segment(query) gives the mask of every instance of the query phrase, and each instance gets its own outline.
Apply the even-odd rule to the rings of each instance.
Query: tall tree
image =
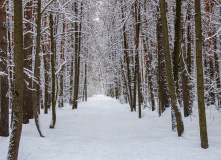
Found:
[[[168,30],[166,14],[165,0],[161,0],[159,1],[160,5],[160,11],[162,27],[163,39],[164,51],[165,55],[166,69],[168,83],[171,100],[172,108],[174,111],[177,124],[177,130],[178,136],[182,136],[182,135],[184,131],[184,127],[180,110],[177,98],[173,75],[172,68],[171,60],[169,43],[168,34]]]
[[[22,10],[22,0],[14,0],[14,11],[14,39],[15,69],[15,89],[14,100],[13,115],[12,130],[10,138],[10,142],[9,147],[7,160],[17,160],[18,154],[19,145],[21,134],[22,129],[23,111],[23,95],[24,83],[23,62],[24,58],[23,47],[23,35]]]
[[[4,0],[0,0],[0,20],[1,18],[0,25],[0,59],[1,57],[0,66],[0,71],[3,73],[0,73],[0,136],[9,136],[9,103],[7,95],[8,89],[8,77],[6,73],[7,73],[7,60],[6,62],[7,56],[7,37],[6,18],[6,4]]]
[[[79,72],[80,66],[80,53],[81,41],[80,43],[81,39],[81,21],[80,23],[79,21],[80,25],[78,25],[78,21],[77,20],[79,19],[76,19],[75,26],[75,66],[74,83],[74,96],[72,109],[77,109],[78,101],[77,103],[78,98],[79,82],[80,70]],[[78,16],[78,3],[76,2],[75,1],[74,5],[76,17]]]
[[[174,46],[173,57],[174,55],[173,65],[174,79],[176,86],[176,91],[178,95],[178,82],[179,60],[180,55],[181,39],[181,9],[182,1],[180,0],[176,0],[176,7],[175,24],[175,29]]]
[[[32,36],[32,24],[31,26],[33,2],[32,1],[28,1],[30,2],[27,2],[24,11],[24,16],[26,20],[25,24],[24,33],[25,31],[24,38],[24,68],[26,73],[24,76],[26,84],[24,86],[24,93],[23,97],[24,99],[23,103],[24,107],[23,112],[23,123],[25,124],[29,123],[29,118],[32,117],[32,90],[29,88],[32,88],[32,80],[30,76],[30,72],[32,69],[32,63],[31,59],[32,53],[32,41],[33,43]]]
[[[157,35],[158,49],[157,53],[158,51],[158,89],[159,107],[159,117],[164,112],[167,107],[169,107],[169,93],[168,89],[166,72],[165,60],[164,49],[163,42],[163,38],[162,27],[160,15],[157,22]]]
[[[56,104],[55,93],[55,77],[56,79],[55,74],[55,56],[56,58],[54,48],[55,47],[54,44],[54,40],[53,25],[53,17],[51,13],[50,15],[50,28],[51,44],[51,66],[52,82],[52,101],[51,99],[52,103],[52,120],[50,126],[48,127],[53,128],[54,128],[56,121],[56,113],[55,106],[56,108],[55,104],[56,106],[55,102]]]
[[[202,57],[202,32],[201,13],[201,4],[200,0],[195,0],[195,24],[196,42],[196,59],[197,77],[197,84],[198,102],[198,108],[200,129],[201,147],[205,149],[209,147],[208,143],[207,131],[206,116],[205,110],[204,93],[204,81]]]
[[[36,45],[36,51],[35,58],[34,75],[35,81],[33,83],[33,89],[34,87],[33,96],[33,105],[32,103],[33,113],[34,117],[36,126],[39,133],[41,137],[45,137],[44,136],[42,132],[40,127],[40,123],[39,116],[37,110],[37,106],[38,96],[37,96],[39,89],[38,85],[39,79],[39,62],[40,46],[41,29],[41,0],[38,0],[37,13],[37,28]]]

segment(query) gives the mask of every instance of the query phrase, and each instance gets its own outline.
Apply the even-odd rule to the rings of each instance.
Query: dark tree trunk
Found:
[[[182,86],[183,100],[184,116],[185,117],[189,117],[187,116],[191,115],[192,111],[191,94],[191,88],[188,74],[188,69],[186,65],[187,64],[187,60],[186,56],[187,58],[186,46],[184,45],[182,49],[182,54],[180,62],[180,66],[182,71],[181,74]],[[184,42],[184,38],[182,38],[183,44]]]
[[[69,103],[72,104],[73,104],[73,71],[74,59],[74,55],[73,57],[74,53],[72,50],[71,59],[70,74],[70,89],[69,90],[70,94]],[[74,49],[74,44],[73,46],[74,38],[73,34],[71,34],[71,44],[72,42],[71,48]],[[72,30],[74,26],[72,23]]]
[[[19,145],[21,134],[22,129],[23,111],[23,95],[24,83],[23,62],[24,58],[23,47],[23,34],[22,13],[22,0],[14,0],[14,11],[14,42],[15,66],[15,92],[14,96],[13,119],[13,123],[9,146],[7,159],[10,160],[17,160],[18,156]]]
[[[130,65],[130,60],[128,52],[128,46],[127,42],[126,29],[125,25],[124,23],[123,30],[123,37],[124,53],[126,64],[127,81],[128,91],[127,89],[128,94],[128,98],[131,110],[132,113],[133,110],[133,103],[132,96],[131,81]],[[123,8],[121,9],[122,13],[122,17],[124,20],[124,10]]]
[[[173,57],[174,56],[173,64],[174,80],[175,82],[177,95],[178,95],[178,91],[179,85],[178,85],[179,63],[180,50],[181,44],[181,8],[182,2],[181,0],[177,0],[176,3],[176,8],[175,25],[175,35],[174,40],[175,38],[174,45]]]
[[[178,136],[182,136],[182,135],[184,131],[184,127],[182,119],[182,117],[178,103],[174,81],[172,69],[171,59],[170,52],[168,35],[168,31],[166,13],[165,0],[160,0],[160,11],[162,27],[163,39],[164,51],[165,55],[166,69],[168,83],[171,100],[172,108],[174,111],[175,116],[177,124],[177,130]]]
[[[195,24],[196,42],[196,59],[197,77],[197,85],[198,101],[199,119],[200,129],[201,147],[205,149],[208,148],[208,140],[207,133],[206,116],[205,110],[204,95],[204,82],[202,56],[202,33],[201,14],[201,4],[200,0],[195,0]]]
[[[23,106],[23,123],[25,124],[29,123],[29,118],[33,116],[29,115],[32,113],[32,89],[31,91],[32,85],[32,79],[26,74],[24,74],[24,76],[26,83],[24,86],[24,92],[23,99],[24,97]],[[27,33],[24,36],[24,68],[30,70],[31,72],[32,68],[32,62],[31,58],[32,54],[32,35],[31,30],[32,32],[32,27],[31,23],[27,22],[25,23],[25,27],[24,31]],[[25,10],[25,16],[28,21],[31,21],[32,17],[32,1],[26,3]],[[25,71],[28,72],[30,71]]]
[[[54,53],[55,55],[54,46],[54,40],[53,25],[53,17],[51,13],[50,15],[50,29],[51,45],[51,66],[52,82],[52,100],[51,98],[52,104],[52,119],[51,123],[49,127],[52,128],[54,128],[55,127],[56,119],[55,100],[56,102],[55,95],[55,65],[54,61],[55,57]]]
[[[41,26],[41,0],[38,0],[38,6],[37,11],[38,9],[37,20],[37,28],[36,47],[35,64],[34,73],[35,81],[33,83],[33,90],[34,88],[33,95],[33,101],[32,105],[33,109],[33,114],[35,119],[35,123],[38,131],[41,137],[45,137],[44,136],[41,131],[40,124],[39,116],[37,110],[38,107],[37,106],[39,100],[38,97],[39,88],[37,83],[36,81],[40,82],[39,81],[39,60],[40,48]]]
[[[48,75],[47,71],[48,73],[47,65],[48,61],[47,63],[47,56],[44,54],[46,54],[44,50],[44,46],[43,45],[43,49],[44,57],[43,55],[44,63],[44,72],[45,82],[44,87],[45,85],[44,96],[44,114],[48,114],[48,110],[50,107],[49,101],[48,88]]]
[[[169,96],[168,85],[166,80],[167,78],[166,73],[165,58],[164,54],[163,39],[162,26],[161,22],[161,18],[159,17],[157,25],[157,32],[158,50],[158,88],[159,106],[159,117],[165,110],[165,109],[169,107]]]
[[[60,87],[58,88],[60,88],[59,97],[59,107],[63,107],[64,106],[63,99],[63,81],[64,67],[62,64],[62,63],[59,64],[63,66],[60,67],[62,67],[60,73],[60,85],[59,83]],[[63,60],[63,55],[64,57],[63,50],[63,44],[65,40],[62,38],[61,44],[60,57],[60,62],[64,61]],[[65,23],[63,23],[63,34],[65,31]]]
[[[6,5],[4,0],[1,0],[0,3],[0,55],[1,59],[0,64],[0,70],[6,74],[0,75],[0,136],[5,136],[5,137],[9,136],[9,98],[7,97],[7,93],[9,88],[7,72],[7,38],[6,17],[6,9],[5,5]]]
[[[78,99],[79,82],[80,74],[80,55],[81,41],[80,43],[81,39],[81,22],[79,22],[80,24],[78,27],[78,22],[75,22],[75,68],[74,85],[74,96],[72,109],[77,109],[78,101],[77,103]],[[78,5],[75,1],[75,13],[77,17],[78,14]],[[82,8],[81,9],[82,11]]]
[[[140,12],[140,3],[139,5],[137,1],[135,4],[135,19],[136,25],[135,23],[136,29],[136,33],[135,33],[136,38],[135,55],[136,53],[135,58],[135,74],[137,78],[136,80],[137,84],[138,92],[138,104],[139,118],[141,118],[141,101],[142,97],[141,88],[141,79],[140,72],[139,55],[139,42],[140,26],[140,21],[141,17]],[[135,103],[135,108],[136,106],[136,101]],[[136,92],[136,91],[137,90],[133,91]]]

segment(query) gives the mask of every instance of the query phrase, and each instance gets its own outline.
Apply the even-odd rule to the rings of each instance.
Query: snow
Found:
[[[130,112],[129,104],[120,104],[117,100],[101,95],[97,95],[85,102],[80,102],[77,110],[72,110],[70,104],[65,104],[65,107],[61,109],[57,108],[57,119],[55,129],[49,129],[49,125],[51,120],[51,114],[40,114],[41,125],[46,137],[42,139],[38,133],[33,120],[31,120],[29,124],[23,125],[23,129],[22,134],[19,151],[19,160],[69,160],[73,159],[78,160],[179,160],[218,160],[221,156],[221,126],[220,128],[221,121],[220,112],[212,108],[207,108],[207,118],[209,141],[209,148],[205,150],[200,147],[200,141],[197,109],[195,109],[191,118],[184,118],[185,131],[183,137],[178,137],[176,132],[171,131],[171,123],[170,108],[164,112],[162,117],[159,118],[157,111],[153,112],[148,109],[143,110],[142,119],[138,119],[138,112]],[[7,152],[9,143],[9,137],[0,137],[0,160],[5,160],[7,156]]]

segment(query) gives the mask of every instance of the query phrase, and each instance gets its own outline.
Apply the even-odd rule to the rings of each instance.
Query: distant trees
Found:
[[[131,112],[138,111],[140,119],[142,116],[141,112],[143,108],[149,108],[153,111],[157,110],[160,117],[166,108],[172,106],[173,128],[181,136],[184,130],[180,108],[183,108],[184,118],[191,115],[193,101],[198,100],[202,145],[203,149],[208,147],[206,128],[205,105],[215,105],[219,110],[221,103],[220,53],[221,48],[220,39],[220,5],[216,1],[208,0],[203,1],[195,0],[186,1],[158,0],[125,0],[115,1],[111,0],[101,1],[80,0],[62,1],[23,0],[24,13],[21,9],[21,1],[14,1],[16,8],[12,4],[12,0],[2,1],[0,3],[0,122],[0,136],[9,136],[9,108],[12,108],[12,120],[17,122],[12,125],[18,125],[17,130],[12,130],[13,136],[20,133],[21,110],[23,114],[23,123],[28,123],[33,116],[39,133],[43,137],[39,123],[40,108],[44,109],[45,114],[52,108],[52,123],[49,127],[54,128],[56,117],[56,106],[65,107],[64,102],[68,102],[72,105],[72,109],[77,109],[80,100],[86,100],[95,93],[104,94],[129,103]],[[23,92],[19,88],[23,86]],[[23,32],[21,26],[25,28]]]

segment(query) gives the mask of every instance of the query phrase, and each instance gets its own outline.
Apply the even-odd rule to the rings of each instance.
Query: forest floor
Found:
[[[80,102],[79,106],[77,110],[72,110],[70,105],[67,103],[63,109],[57,109],[57,120],[55,129],[49,129],[49,125],[51,120],[51,114],[46,115],[44,113],[40,115],[42,129],[46,137],[40,139],[33,120],[31,120],[29,124],[23,125],[23,129],[21,139],[19,151],[19,160],[107,160],[220,160],[221,154],[221,113],[213,108],[207,108],[207,120],[209,140],[209,148],[205,150],[200,148],[200,141],[197,109],[194,109],[192,117],[184,118],[185,132],[183,137],[178,137],[176,132],[171,131],[171,118],[169,109],[166,110],[162,117],[159,118],[157,112],[152,112],[147,108],[143,110],[142,119],[138,119],[138,112],[130,112],[129,105],[120,103],[116,100],[105,96],[97,95],[85,102]],[[6,138],[0,137],[0,160],[6,159],[9,142],[9,137]]]

